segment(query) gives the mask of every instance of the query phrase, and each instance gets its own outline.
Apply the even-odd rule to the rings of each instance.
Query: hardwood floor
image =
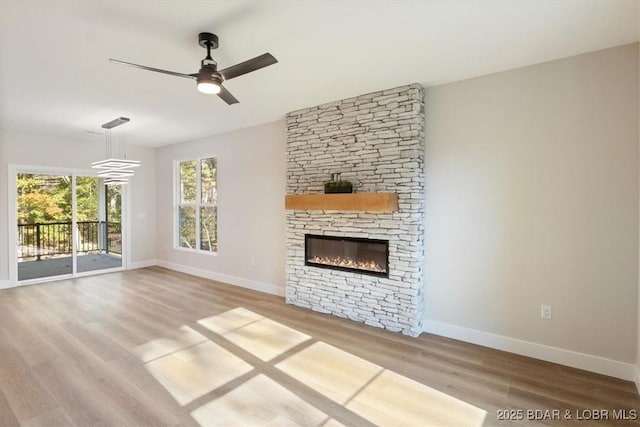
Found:
[[[614,410],[640,410],[640,400],[633,383],[427,334],[412,338],[287,305],[280,298],[154,267],[0,291],[0,426],[230,426],[271,425],[372,426],[376,425],[415,426],[617,425],[640,425],[637,420],[580,420],[602,409],[612,419]],[[560,420],[528,420],[528,410],[559,410]],[[506,413],[522,420],[498,421],[498,412],[509,409]],[[564,419],[568,410],[573,420]]]

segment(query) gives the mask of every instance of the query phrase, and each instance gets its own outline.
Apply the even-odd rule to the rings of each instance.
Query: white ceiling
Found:
[[[85,131],[100,131],[100,125],[120,115],[132,118],[128,127],[129,143],[158,146],[281,119],[288,111],[413,82],[430,86],[638,41],[638,1],[579,1],[550,0],[546,1],[295,1],[35,2],[0,2],[0,127],[98,141],[102,139]],[[108,57],[184,73],[196,73],[205,51],[197,45],[197,33],[211,31],[220,37],[220,48],[213,53],[221,69],[269,51],[280,63],[227,82],[226,86],[241,102],[230,107],[215,96],[198,93],[194,81],[111,64]]]

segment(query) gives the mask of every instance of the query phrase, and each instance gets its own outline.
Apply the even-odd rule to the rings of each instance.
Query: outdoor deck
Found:
[[[67,274],[71,274],[72,268],[72,256],[62,257],[49,259],[19,262],[18,265],[18,280],[20,281]],[[87,255],[77,255],[77,272],[83,272],[122,267],[122,260],[119,255],[109,254],[87,254]]]

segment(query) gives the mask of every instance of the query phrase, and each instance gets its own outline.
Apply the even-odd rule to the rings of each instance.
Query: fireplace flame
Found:
[[[343,267],[363,270],[386,273],[386,269],[376,262],[372,260],[359,261],[350,258],[336,257],[326,257],[314,256],[309,259],[308,262],[319,264]]]

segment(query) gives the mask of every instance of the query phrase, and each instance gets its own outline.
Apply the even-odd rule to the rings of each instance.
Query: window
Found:
[[[177,166],[176,214],[177,220],[177,247],[202,251],[212,253],[217,251],[217,162],[215,157],[178,161]]]

